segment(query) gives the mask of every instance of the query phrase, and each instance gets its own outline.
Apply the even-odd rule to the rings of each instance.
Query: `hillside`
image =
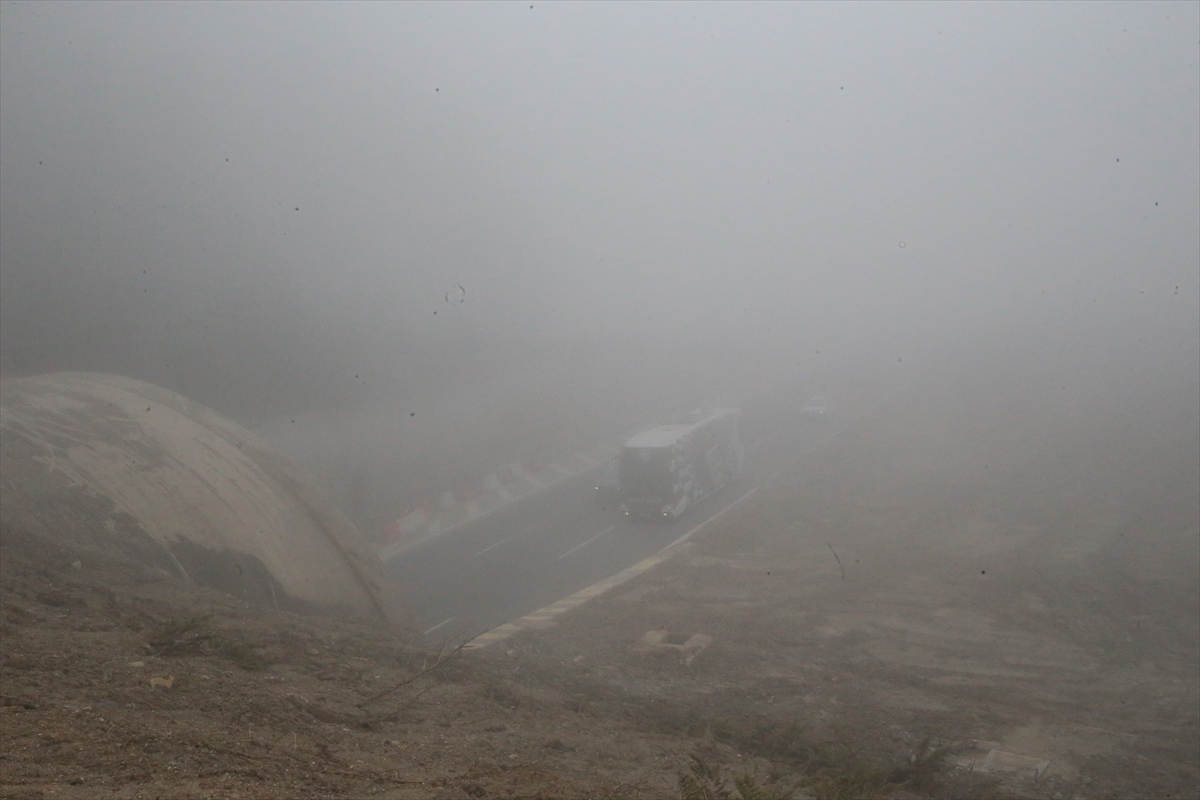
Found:
[[[456,651],[457,640],[428,645],[374,624],[264,610],[122,559],[37,546],[21,529],[3,531],[0,797],[471,797],[752,797],[1031,798],[1192,797],[1200,786],[1198,467],[1192,430],[1168,435],[1086,419],[1068,425],[1053,414],[1021,430],[1002,417],[1003,397],[986,407],[961,380],[944,380],[897,397],[724,516],[682,555],[560,618],[559,624],[476,651]]]

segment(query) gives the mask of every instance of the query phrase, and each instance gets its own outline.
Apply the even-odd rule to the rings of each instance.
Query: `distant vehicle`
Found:
[[[801,414],[818,415],[823,415],[829,413],[831,406],[829,399],[823,395],[813,395],[801,409]]]
[[[717,409],[696,412],[679,421],[659,425],[636,435],[627,441],[618,457],[618,483],[623,515],[633,518],[670,520],[678,517],[691,505],[741,477],[744,466],[745,449],[738,432],[740,412],[734,409]]]
[[[603,505],[618,501],[620,497],[619,484],[619,471],[618,460],[614,458],[607,463],[597,478],[594,491],[597,502]]]

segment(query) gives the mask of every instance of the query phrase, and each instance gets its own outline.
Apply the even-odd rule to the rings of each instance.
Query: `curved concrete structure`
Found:
[[[26,532],[77,549],[116,549],[192,582],[226,591],[256,604],[300,611],[329,611],[386,618],[376,555],[347,518],[298,480],[262,439],[222,416],[173,392],[134,379],[91,373],[60,373],[7,380],[0,383],[0,504],[5,533]]]

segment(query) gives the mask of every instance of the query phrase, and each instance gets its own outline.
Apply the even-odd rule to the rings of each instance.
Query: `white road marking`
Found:
[[[516,539],[538,526],[536,524],[528,527],[515,534],[500,540],[474,554],[475,556],[479,556],[493,549]]]
[[[596,539],[614,530],[618,526],[614,525],[603,531],[595,535],[558,557],[559,561],[589,544]]]
[[[753,450],[782,433],[786,429],[780,428],[765,436],[756,442],[750,445],[749,449]]]
[[[719,511],[694,527],[686,533],[659,551],[661,553],[676,547],[689,540],[693,535],[712,522],[743,502],[758,491],[759,487],[754,487],[743,494]]]
[[[391,560],[411,550],[428,544],[440,536],[463,528],[508,507],[513,502],[526,499],[567,481],[576,479],[584,472],[595,467],[594,464],[575,473],[568,473],[559,466],[553,466],[562,476],[545,481],[525,471],[519,472],[519,477],[534,485],[534,489],[523,489],[516,493],[504,491],[502,486],[498,492],[506,496],[506,501],[492,506],[486,510],[480,509],[478,515],[461,520],[444,527],[442,520],[435,517],[430,523],[424,535],[415,541],[395,542],[383,548],[380,552],[380,559]],[[611,456],[620,450],[607,445],[600,448]]]
[[[452,616],[444,620],[425,631],[423,635],[428,635],[433,632],[444,626],[457,618]]]
[[[846,431],[856,427],[866,415],[871,413],[909,385],[902,386],[890,392],[871,406],[854,422],[824,438],[806,450],[789,465],[777,471],[766,481],[748,490],[719,511],[653,555],[624,570],[537,611],[513,621],[501,624],[477,636],[465,645],[465,649],[478,649],[487,647],[525,629],[536,626],[543,626],[559,613],[574,608],[647,571],[673,556],[672,550],[685,543],[704,527],[754,495],[759,489],[770,485],[789,470],[793,468],[805,457]],[[560,559],[617,527],[613,526],[566,553]],[[754,445],[761,444],[775,434],[771,434]]]

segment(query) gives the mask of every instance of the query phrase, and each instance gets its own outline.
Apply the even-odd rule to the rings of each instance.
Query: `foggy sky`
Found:
[[[1194,354],[1200,302],[1200,4],[551,4],[535,2],[481,4],[5,3],[0,8],[0,362],[6,374],[95,366],[185,389],[189,376],[275,368],[329,380],[421,359],[439,348],[623,338],[722,337],[815,350],[848,341],[956,340],[1026,326],[1123,326],[1136,348]]]

